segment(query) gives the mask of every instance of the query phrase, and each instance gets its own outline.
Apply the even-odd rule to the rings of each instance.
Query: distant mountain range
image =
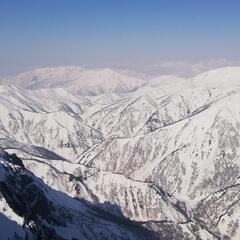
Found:
[[[80,67],[73,67],[68,67],[42,68],[20,74],[14,77],[6,78],[2,80],[2,83],[7,84],[12,84],[24,88],[33,90],[43,88],[64,88],[70,91],[70,92],[85,96],[93,96],[110,93],[121,94],[127,93],[133,91],[144,83],[144,81],[132,76],[117,72],[110,69],[91,70],[87,70]]]

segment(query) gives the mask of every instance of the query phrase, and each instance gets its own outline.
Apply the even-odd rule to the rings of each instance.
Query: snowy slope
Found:
[[[238,186],[237,181],[240,174],[240,166],[239,162],[240,144],[239,132],[240,112],[239,108],[240,94],[239,89],[224,94],[212,100],[195,110],[191,115],[167,125],[168,126],[161,126],[149,132],[145,133],[129,138],[118,138],[110,139],[98,145],[91,148],[79,158],[80,163],[99,169],[117,173],[137,180],[153,182],[163,187],[165,191],[183,201],[194,211],[200,208],[202,202],[207,197],[215,192],[226,190],[234,186]],[[216,234],[229,235],[233,239],[238,239],[238,225],[234,209],[239,209],[239,195],[231,194],[227,199],[227,203],[221,195],[223,203],[222,209],[218,208],[212,220],[215,224],[215,227],[208,223],[208,227],[212,227]],[[218,205],[214,205],[215,200],[214,196],[206,205],[210,208],[209,213]],[[229,232],[229,225],[234,225],[234,231]],[[226,211],[229,217],[225,218]],[[233,211],[227,210],[229,207]],[[198,215],[202,216],[198,211]],[[220,217],[221,221],[217,221]]]
[[[27,233],[29,239],[54,239],[58,240],[63,239],[111,239],[114,235],[114,239],[139,239],[147,239],[143,235],[132,232],[125,227],[112,223],[99,215],[88,207],[82,202],[72,199],[61,193],[53,190],[44,184],[25,169],[21,162],[17,157],[11,156],[1,150],[0,155],[0,188],[1,200],[0,217],[1,227],[5,227],[4,234],[1,233],[1,239],[5,240],[9,239],[25,239]],[[14,238],[14,234],[19,237],[20,238]]]
[[[107,202],[102,203],[102,211],[96,204],[90,204],[85,201],[78,200],[71,198],[66,195],[47,186],[30,172],[26,170],[21,160],[14,155],[10,155],[0,149],[0,192],[1,196],[0,203],[0,222],[6,229],[2,239],[27,239],[46,239],[59,240],[64,239],[68,240],[77,239],[81,240],[90,239],[103,239],[107,240],[114,239],[130,239],[146,239],[150,240],[159,239],[168,239],[174,237],[177,239],[186,239],[193,238],[197,236],[193,231],[193,226],[200,227],[195,224],[183,224],[182,228],[172,221],[159,221],[159,234],[151,229],[151,225],[148,226],[149,230],[147,228],[148,223],[132,222],[122,216],[113,215],[103,210],[104,208],[119,209],[117,205],[111,204]],[[202,228],[201,233],[210,240],[214,238],[203,229]],[[169,233],[162,231],[166,228],[170,228],[173,231]],[[14,238],[13,233],[19,238]],[[176,211],[173,207],[172,211]]]
[[[89,125],[102,132],[106,138],[111,138],[116,136],[121,137],[129,137],[134,136],[140,133],[145,133],[161,127],[173,124],[173,123],[184,119],[190,116],[196,112],[202,107],[221,95],[224,91],[217,89],[209,89],[193,86],[191,87],[182,85],[175,94],[170,93],[166,93],[164,88],[152,87],[144,87],[125,97],[115,100],[110,104],[95,104],[87,109],[86,113],[82,115],[87,125]],[[169,85],[167,85],[168,90]]]

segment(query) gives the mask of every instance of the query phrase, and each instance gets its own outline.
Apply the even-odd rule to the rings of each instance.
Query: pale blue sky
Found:
[[[37,67],[63,65],[76,65],[96,67],[128,67],[155,66],[167,62],[207,62],[211,60],[223,59],[227,62],[238,61],[240,49],[240,13],[240,0],[235,0],[0,0],[0,77]]]

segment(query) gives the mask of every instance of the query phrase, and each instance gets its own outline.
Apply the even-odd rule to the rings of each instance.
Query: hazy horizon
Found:
[[[175,0],[171,1],[164,0],[138,1],[91,0],[75,1],[54,0],[50,1],[10,0],[1,0],[0,5],[0,26],[1,30],[0,53],[0,77],[12,75],[39,67],[73,65],[95,68],[107,67],[115,69],[128,69],[153,75],[170,74],[185,76],[193,75],[212,68],[236,65],[240,64],[239,51],[240,30],[238,26],[240,2],[235,0],[229,1],[205,0],[196,2],[188,0],[180,1]]]
[[[235,61],[231,62],[224,59],[220,59],[218,60],[211,60],[207,62],[199,62],[191,63],[186,61],[172,62],[166,62],[158,63],[151,65],[147,65],[111,66],[104,65],[102,66],[80,65],[46,65],[24,68],[14,72],[8,73],[1,75],[0,73],[0,78],[12,77],[22,73],[32,71],[36,69],[52,68],[63,67],[79,67],[83,68],[87,70],[97,70],[109,68],[109,69],[131,75],[131,73],[141,78],[153,78],[158,76],[169,75],[177,76],[182,77],[193,77],[204,72],[220,68],[229,67],[240,67],[240,61]]]

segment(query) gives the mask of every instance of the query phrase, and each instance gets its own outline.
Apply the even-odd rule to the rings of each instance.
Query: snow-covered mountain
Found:
[[[240,67],[226,67],[224,68],[216,69],[205,72],[193,78],[193,80],[196,84],[207,87],[221,87],[223,88],[231,86],[240,86],[240,80],[239,82],[240,76]]]
[[[91,146],[102,141],[103,137],[100,132],[85,124],[80,116],[84,113],[84,111],[92,104],[85,100],[74,96],[62,89],[46,89],[38,91],[24,90],[11,86],[1,87],[0,108],[0,136],[6,138],[13,139],[19,142],[43,147],[55,152],[65,158],[73,160],[81,153],[88,149]]]
[[[41,239],[45,240],[50,239],[54,240],[69,239],[100,239],[151,239],[151,232],[144,228],[143,226],[132,223],[122,218],[112,217],[99,211],[97,207],[88,205],[86,202],[68,197],[66,194],[52,189],[37,178],[30,172],[26,170],[21,160],[15,155],[10,155],[0,149],[0,211],[1,239]]]
[[[240,236],[239,212],[240,206],[240,136],[240,67],[234,67],[212,70],[190,79],[186,79],[172,76],[164,76],[144,81],[107,70],[86,70],[74,67],[49,71],[49,76],[46,69],[37,70],[39,85],[30,86],[33,70],[29,76],[19,75],[11,84],[22,83],[23,88],[5,85],[0,87],[0,146],[12,156],[1,150],[0,173],[0,184],[9,186],[9,190],[0,187],[0,224],[14,227],[16,234],[20,236],[36,236],[36,234],[53,234],[52,239],[200,239],[229,239],[238,240]],[[50,206],[48,217],[34,210],[34,206],[29,199],[24,199],[14,187],[17,181],[23,184],[27,181],[24,176],[30,177],[36,191],[44,194],[43,205]],[[86,86],[98,86],[93,94],[78,84],[80,76],[89,76],[90,81]],[[19,197],[30,204],[29,215],[20,213],[16,201]],[[65,222],[56,223],[56,216],[66,216]],[[14,240],[13,232],[6,231],[6,236]],[[26,196],[31,189],[26,187]],[[11,199],[9,192],[17,198]],[[122,88],[113,87],[115,83]],[[15,176],[10,178],[8,183],[8,175]],[[20,202],[21,207],[27,203]],[[108,85],[112,79],[114,84]],[[53,79],[51,84],[47,79]]]
[[[36,171],[43,173],[49,168],[53,170],[46,172],[47,176],[51,173],[51,179],[63,188],[58,189],[57,184],[53,185],[54,189],[48,186],[26,169],[22,161],[14,154],[10,155],[1,150],[0,155],[0,222],[5,230],[3,235],[4,239],[80,239],[130,239],[148,239],[148,240],[173,238],[178,239],[187,239],[201,236],[209,239],[213,239],[211,234],[196,223],[189,220],[181,203],[167,195],[162,189],[144,183],[128,180],[123,177],[116,177],[113,185],[109,182],[111,174],[96,174],[95,170],[88,171],[78,168],[74,170],[75,166],[66,162],[58,163],[50,168],[51,164],[40,164],[40,161],[32,161],[38,164]],[[148,217],[153,215],[157,218],[144,220],[144,218],[137,220],[140,216],[132,216],[133,221],[127,216],[128,212],[124,212],[119,205],[115,204],[113,198],[106,201],[96,200],[93,202],[81,199],[82,193],[84,187],[86,192],[91,193],[91,188],[96,190],[94,186],[87,187],[86,179],[95,175],[98,185],[105,177],[107,179],[105,192],[100,190],[100,195],[103,199],[105,194],[112,194],[115,187],[120,187],[120,182],[124,188],[132,198],[137,197],[138,201],[140,191],[145,191],[147,199],[155,205],[144,205],[145,201],[137,203],[134,200],[133,204],[141,204],[137,207],[149,208],[154,207],[154,211],[150,212],[146,211]],[[75,191],[78,195],[78,198],[71,196]],[[199,229],[196,234],[194,228]],[[54,180],[53,176],[60,177]],[[63,193],[65,190],[69,196]],[[107,189],[109,185],[112,189]]]
[[[1,82],[3,84],[13,84],[17,86],[29,89],[54,88],[59,88],[59,87],[67,89],[71,92],[77,94],[84,96],[93,96],[100,95],[106,93],[113,92],[117,94],[125,94],[134,90],[144,84],[144,81],[135,77],[120,72],[114,71],[108,68],[104,69],[88,70],[80,67],[70,66],[68,67],[40,68],[32,71],[25,72],[13,77],[3,79]]]

